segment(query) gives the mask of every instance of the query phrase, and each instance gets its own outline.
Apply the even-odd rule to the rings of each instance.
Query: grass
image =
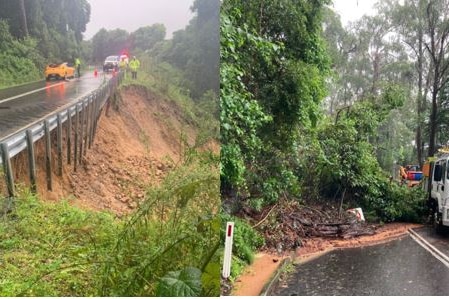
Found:
[[[94,296],[98,294],[95,285],[99,281],[98,270],[102,261],[101,257],[109,251],[114,241],[113,237],[120,228],[120,223],[115,220],[111,214],[85,211],[71,206],[66,200],[58,203],[44,203],[26,191],[21,191],[21,195],[16,199],[14,207],[10,213],[4,214],[0,224],[0,233],[1,237],[0,246],[0,296]]]

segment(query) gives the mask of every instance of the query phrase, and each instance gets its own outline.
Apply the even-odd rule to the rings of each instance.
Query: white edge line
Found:
[[[425,240],[415,232],[411,230],[409,230],[410,234],[411,237],[420,245],[429,252],[436,258],[440,261],[447,267],[449,268],[449,257],[448,257],[443,253],[436,248]]]
[[[38,92],[44,90],[48,88],[52,88],[58,86],[59,86],[65,83],[66,82],[62,82],[60,83],[59,83],[48,86],[38,89],[33,90],[25,93],[8,98],[1,100],[0,99],[0,104],[3,103],[19,98],[25,96]]]

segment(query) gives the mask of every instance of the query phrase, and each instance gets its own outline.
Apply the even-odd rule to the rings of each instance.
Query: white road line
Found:
[[[38,89],[34,90],[18,95],[8,98],[1,100],[0,99],[0,104],[6,102],[22,97],[28,95],[44,90],[48,88],[52,88],[64,84],[64,82],[60,83],[48,86]]]
[[[445,266],[449,268],[449,257],[440,251],[435,247],[428,242],[422,237],[414,231],[411,229],[409,229],[410,236],[420,245],[429,252],[435,257],[442,262]]]

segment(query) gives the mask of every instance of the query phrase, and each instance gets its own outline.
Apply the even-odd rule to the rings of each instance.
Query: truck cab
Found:
[[[435,225],[438,231],[442,229],[449,226],[449,154],[444,154],[446,155],[438,157],[434,164],[432,168],[432,174],[430,204],[432,211]]]

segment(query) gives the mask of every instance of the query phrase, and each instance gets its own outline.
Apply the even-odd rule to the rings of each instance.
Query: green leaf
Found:
[[[199,269],[192,267],[188,267],[180,271],[172,271],[167,273],[160,281],[157,288],[156,296],[186,297],[200,296],[201,292],[201,272]]]

